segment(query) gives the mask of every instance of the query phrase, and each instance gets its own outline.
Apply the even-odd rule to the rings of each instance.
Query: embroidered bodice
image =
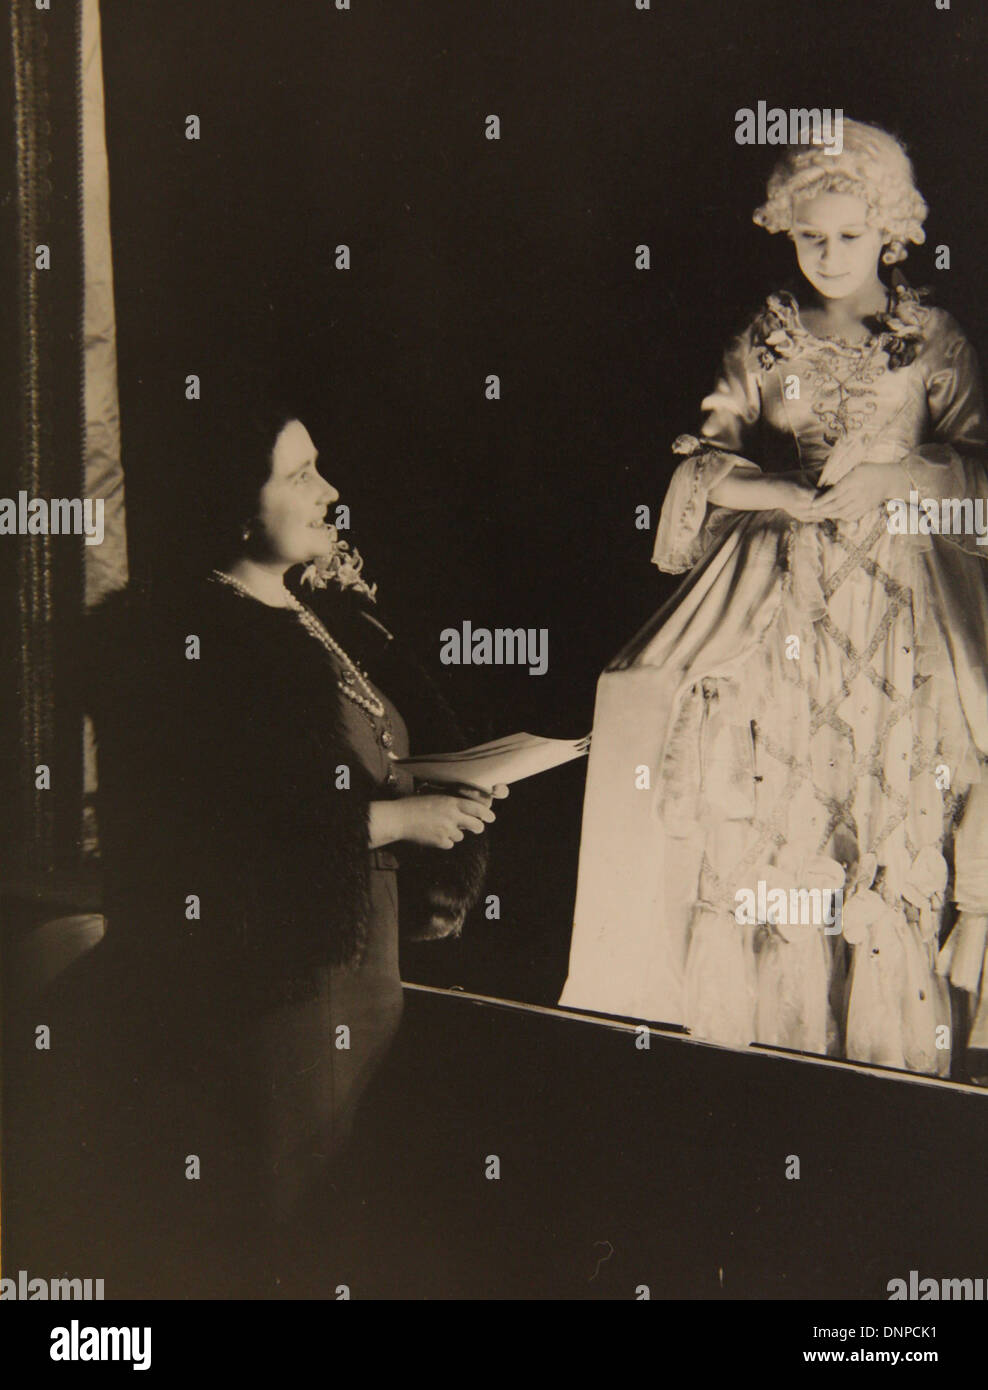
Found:
[[[771,473],[806,473],[814,481],[825,464],[839,454],[843,473],[862,461],[900,463],[920,496],[939,499],[988,496],[986,413],[977,356],[955,320],[943,310],[924,306],[912,291],[904,292],[893,309],[875,320],[875,330],[861,343],[817,336],[805,328],[792,295],[771,295],[758,317],[729,345],[715,389],[701,402],[703,422],[698,434],[679,436],[672,450],[684,458],[671,479],[663,506],[653,559],[664,571],[683,572],[699,562],[729,523],[731,514],[707,505],[708,492],[733,469]],[[965,547],[985,553],[968,538],[957,541]]]
[[[765,310],[729,348],[715,390],[701,403],[705,418],[700,433],[702,440],[754,460],[766,471],[822,468],[834,447],[858,436],[876,462],[896,458],[937,437],[957,445],[985,446],[985,422],[978,367],[974,353],[953,317],[939,309],[911,305],[913,360],[894,367],[895,347],[890,350],[889,334],[877,333],[860,343],[816,336],[804,327],[794,300],[782,295],[770,297]]]

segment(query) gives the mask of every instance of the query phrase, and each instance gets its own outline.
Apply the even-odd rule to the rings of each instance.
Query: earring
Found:
[[[249,525],[244,525],[241,533],[243,542],[248,542],[251,538],[252,533]]]

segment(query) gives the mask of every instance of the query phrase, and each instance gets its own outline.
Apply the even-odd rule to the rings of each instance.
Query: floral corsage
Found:
[[[765,370],[770,370],[778,360],[785,360],[793,355],[796,347],[796,336],[800,331],[797,303],[787,290],[768,296],[764,308],[752,325],[752,341],[760,366]]]
[[[369,585],[362,576],[363,559],[359,552],[346,541],[341,539],[335,526],[327,526],[330,535],[331,547],[329,554],[312,561],[301,574],[301,581],[314,588],[325,589],[331,581],[345,589],[351,589],[372,601],[376,601],[377,584]]]
[[[910,364],[915,358],[923,339],[930,311],[924,304],[930,293],[927,288],[914,289],[900,277],[894,280],[892,288],[892,307],[867,321],[875,339],[885,351],[893,370]]]

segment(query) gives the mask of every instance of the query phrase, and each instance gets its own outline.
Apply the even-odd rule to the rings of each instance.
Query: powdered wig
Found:
[[[888,265],[904,260],[907,254],[906,243],[921,244],[926,240],[922,225],[929,209],[915,186],[912,167],[904,147],[895,137],[877,127],[844,118],[843,123],[843,148],[839,155],[828,154],[822,145],[792,145],[776,166],[768,182],[766,202],[753,213],[753,221],[771,233],[792,231],[794,200],[827,192],[849,194],[864,198],[869,205],[868,224],[881,230],[886,247],[881,260]]]

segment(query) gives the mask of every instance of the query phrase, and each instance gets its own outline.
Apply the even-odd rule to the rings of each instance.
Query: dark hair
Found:
[[[302,419],[304,413],[290,396],[265,382],[240,380],[220,393],[214,393],[207,409],[201,415],[194,452],[197,481],[189,539],[191,567],[199,572],[227,564],[245,548],[244,531],[256,517],[259,493],[270,476],[274,444],[285,425],[293,419]]]

